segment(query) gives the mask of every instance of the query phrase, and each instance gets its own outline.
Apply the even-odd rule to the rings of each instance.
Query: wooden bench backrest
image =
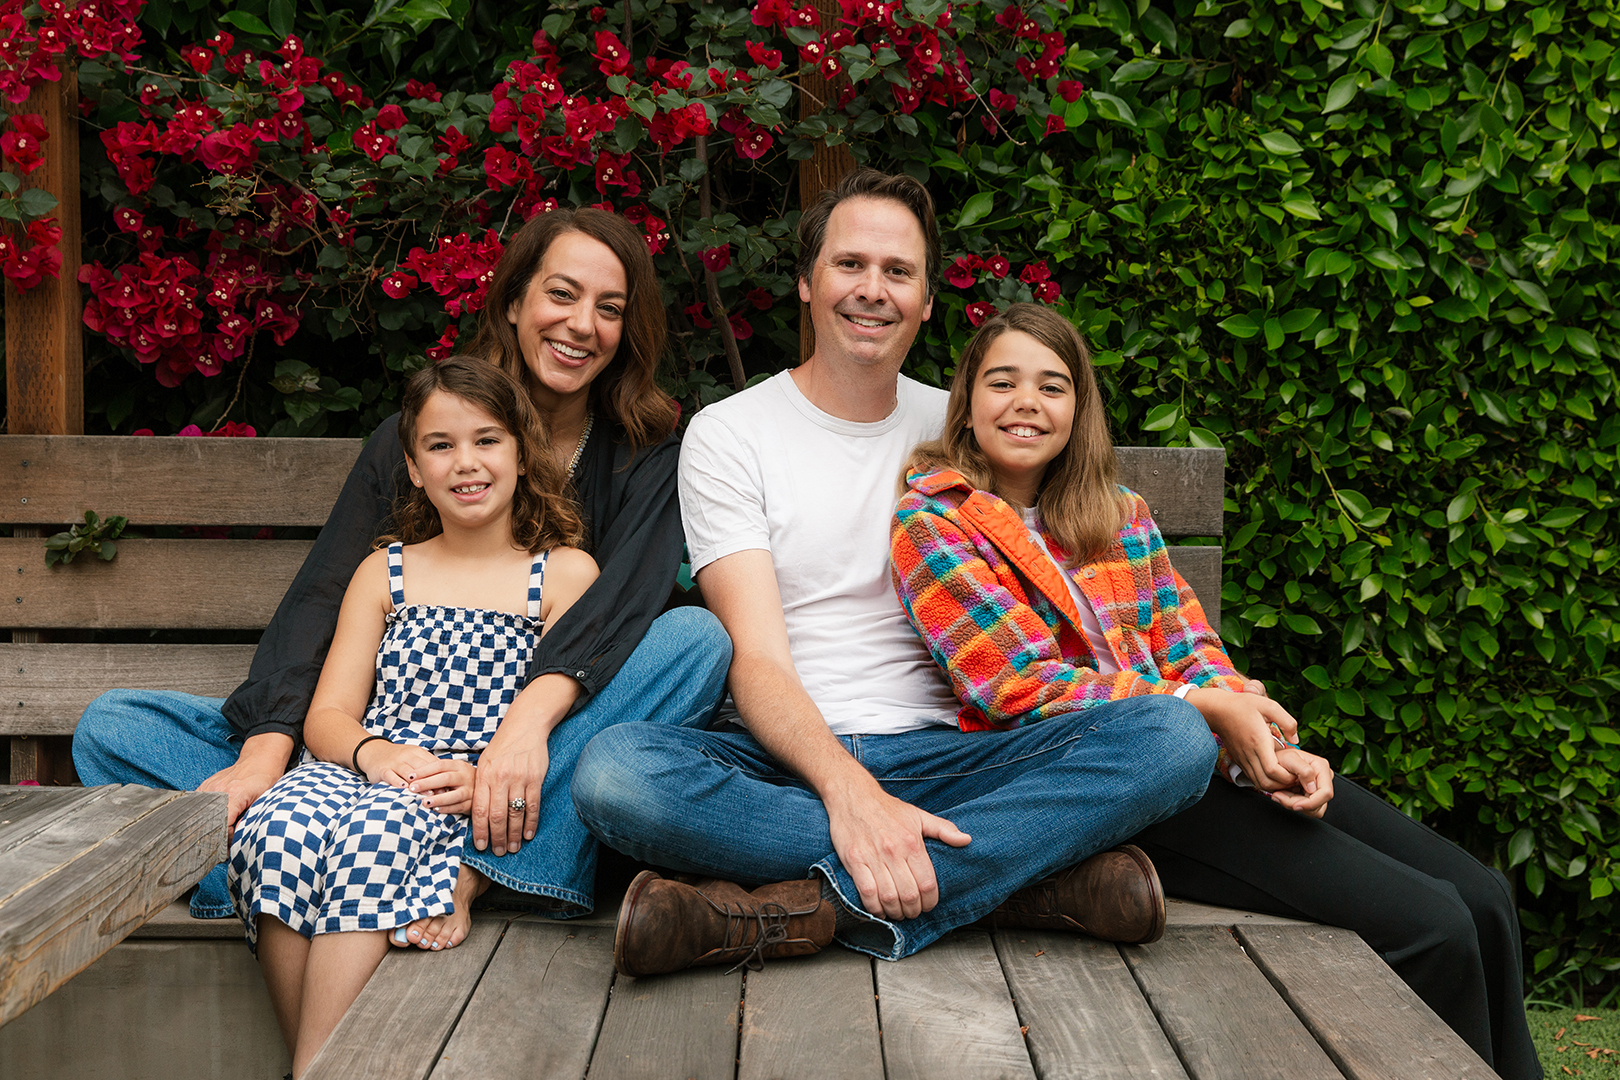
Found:
[[[8,629],[196,630],[197,644],[0,644],[0,734],[71,734],[84,705],[108,688],[172,689],[210,696],[228,695],[246,674],[254,646],[207,644],[208,630],[263,628],[311,547],[308,540],[132,539],[118,541],[118,555],[111,563],[82,555],[70,565],[46,568],[41,537],[0,538],[0,568],[11,587],[0,598],[9,613]],[[47,535],[81,519],[85,510],[128,517],[132,532],[154,526],[321,526],[359,450],[359,440],[0,436],[0,474],[7,478],[8,495],[0,500],[0,525],[41,526]],[[1222,529],[1224,455],[1220,450],[1121,448],[1122,482],[1145,496],[1167,538],[1220,537]],[[1220,547],[1177,546],[1172,557],[1218,627],[1220,596]]]

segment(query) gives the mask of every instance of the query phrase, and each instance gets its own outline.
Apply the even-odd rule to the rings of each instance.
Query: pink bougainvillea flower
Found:
[[[1011,267],[1010,263],[1004,256],[997,254],[985,261],[984,266],[997,279],[1004,279],[1010,271]]]
[[[407,121],[403,109],[395,104],[386,104],[379,109],[375,122],[378,131],[391,131],[404,127]]]
[[[971,326],[977,327],[987,319],[999,314],[999,309],[993,304],[987,301],[975,301],[967,306],[966,315]]]
[[[1049,280],[1051,276],[1046,260],[1040,260],[1026,265],[1020,273],[1019,281],[1033,285]]]
[[[1078,99],[1084,92],[1085,87],[1082,82],[1075,80],[1060,80],[1057,86],[1057,93],[1066,102],[1071,103]]]
[[[731,261],[731,249],[729,244],[708,248],[700,252],[700,258],[704,266],[711,272],[719,272],[729,266]]]
[[[975,255],[967,254],[958,257],[946,271],[945,275],[947,282],[957,288],[966,289],[975,284],[978,275],[985,265],[982,259]]]
[[[746,293],[746,298],[756,309],[767,310],[774,305],[775,299],[773,295],[767,288],[757,287]]]
[[[1061,289],[1056,281],[1044,281],[1035,286],[1034,295],[1037,300],[1043,303],[1052,304],[1061,298]]]

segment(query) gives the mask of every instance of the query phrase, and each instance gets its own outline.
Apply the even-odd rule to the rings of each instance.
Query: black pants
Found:
[[[1140,833],[1134,840],[1154,860],[1167,894],[1185,899],[1324,923],[1356,931],[1430,1007],[1506,1080],[1535,1080],[1543,1076],[1524,1014],[1522,960],[1516,905],[1507,879],[1440,835],[1344,777],[1334,777],[1335,795],[1321,821],[1282,808],[1263,796],[1216,778],[1199,804]]]

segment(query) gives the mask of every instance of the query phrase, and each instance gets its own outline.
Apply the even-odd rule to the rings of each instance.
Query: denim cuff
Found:
[[[859,924],[835,934],[835,939],[847,947],[885,960],[896,961],[907,954],[905,934],[898,925],[873,915],[861,905],[858,891],[849,875],[842,868],[835,854],[813,864],[812,869],[820,872],[836,894],[843,908],[861,920]]]
[[[217,919],[230,917],[236,914],[226,881],[226,863],[219,863],[203,877],[190,901],[190,917],[197,919]]]

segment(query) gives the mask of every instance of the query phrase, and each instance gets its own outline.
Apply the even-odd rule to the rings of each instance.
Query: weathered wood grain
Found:
[[[735,1074],[739,1007],[742,991],[742,973],[726,974],[724,968],[712,967],[638,979],[619,977],[615,982],[590,1068],[590,1080],[669,1080],[676,1077],[692,1080],[731,1080]]]
[[[1497,1074],[1448,1026],[1355,933],[1331,926],[1243,926],[1237,933],[1249,954],[1347,1077],[1353,1080],[1489,1080]]]
[[[458,947],[437,953],[412,948],[391,950],[307,1069],[304,1080],[421,1080],[429,1075],[502,938],[507,925],[506,917],[475,914],[469,935]]]
[[[1216,927],[1170,930],[1157,944],[1119,948],[1192,1080],[1341,1080],[1341,1074],[1258,969],[1248,960],[1229,931]]]
[[[884,1075],[882,1045],[879,1037],[871,957],[835,946],[814,956],[768,963],[762,971],[746,974],[737,1080],[877,1080]]]
[[[40,541],[0,538],[0,573],[8,583],[4,607],[11,625],[48,628],[261,628],[266,625],[312,545],[308,541],[214,540],[120,540],[116,560],[81,558],[69,565],[46,568]]]
[[[100,798],[108,789],[78,788],[47,788],[0,786],[0,854],[29,839],[58,816],[68,813],[72,807],[87,800]]]
[[[1280,916],[1215,906],[1171,897],[1166,899],[1167,927],[1172,929],[1196,926],[1220,926],[1228,928],[1247,926],[1276,925],[1302,926],[1311,924]]]
[[[1221,619],[1222,548],[1218,547],[1187,545],[1167,548],[1172,564],[1192,589],[1199,601],[1212,628],[1219,630]]]
[[[85,509],[129,518],[131,525],[323,525],[362,444],[359,439],[231,438],[138,438],[114,436],[18,436],[0,437],[0,472],[7,494],[0,501],[0,523],[68,524],[82,520]]]
[[[249,645],[46,644],[34,645],[0,644],[0,734],[72,734],[85,707],[108,688],[171,690],[211,697],[225,697],[235,690],[247,674],[256,647]]]
[[[172,902],[157,911],[142,925],[131,932],[130,940],[240,940],[244,937],[242,924],[236,917],[201,919],[192,918],[189,913],[189,903],[183,898]]]
[[[900,962],[875,964],[880,1020],[888,1080],[1033,1080],[1035,1074],[1019,1028],[1019,1021],[989,935],[975,931],[958,931]]]
[[[612,931],[583,928],[528,916],[512,923],[430,1076],[435,1080],[483,1080],[508,1075],[564,1080],[585,1077],[612,983]]]
[[[27,1009],[110,949],[225,857],[225,796],[221,793],[180,793],[125,786],[78,805],[75,812],[0,853],[0,994],[0,1024]]]
[[[1162,533],[1171,538],[1204,536],[1217,538],[1223,534],[1224,476],[1225,452],[1219,449],[1185,448],[1117,447],[1121,482],[1145,498]]]
[[[1186,1080],[1186,1073],[1115,946],[1081,935],[1022,930],[1001,930],[992,937],[1022,1024],[1026,1025],[1029,1055],[1041,1080]]]

